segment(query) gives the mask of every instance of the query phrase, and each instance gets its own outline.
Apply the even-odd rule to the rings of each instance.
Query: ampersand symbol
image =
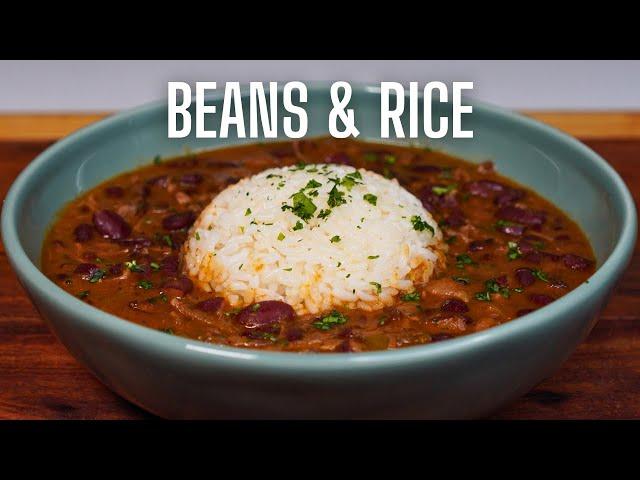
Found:
[[[330,90],[330,94],[333,107],[329,115],[329,130],[332,136],[336,138],[346,138],[350,136],[356,137],[359,135],[359,131],[355,126],[354,112],[353,109],[344,109],[348,106],[352,92],[349,82],[340,81],[333,84]],[[339,117],[345,128],[341,132],[337,127],[337,118]],[[341,99],[339,93],[340,88],[344,89],[344,94]]]

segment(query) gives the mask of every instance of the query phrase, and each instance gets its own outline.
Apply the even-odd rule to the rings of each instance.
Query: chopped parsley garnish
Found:
[[[380,294],[382,290],[382,287],[380,283],[374,282],[369,282],[369,284],[375,287],[377,295],[378,294]]]
[[[367,257],[369,259],[375,259],[379,258],[380,255],[372,255]]]
[[[131,271],[136,273],[140,273],[144,272],[144,268],[143,270],[137,263],[135,259],[131,261],[125,262],[125,266]]]
[[[436,195],[441,196],[445,195],[449,193],[457,188],[457,184],[454,183],[446,186],[433,186],[432,188],[432,192]]]
[[[170,235],[164,234],[166,235],[162,235],[162,241],[168,246],[172,248],[173,248],[173,243],[172,239]]]
[[[546,274],[542,271],[541,270],[533,269],[532,272],[535,277],[542,281],[546,283],[550,282],[549,281]]]
[[[282,232],[280,232],[277,238],[280,241],[284,240],[285,236]]]
[[[346,323],[348,319],[344,315],[339,312],[334,310],[330,314],[323,317],[319,320],[313,323],[313,326],[318,329],[326,331],[338,325],[341,325]]]
[[[160,155],[156,155],[153,159],[153,163],[156,165],[159,165],[161,162],[161,157]]]
[[[138,288],[141,288],[145,290],[149,290],[149,289],[153,288],[153,283],[147,280],[140,280],[137,284]]]
[[[295,226],[291,229],[295,231],[300,230],[303,228],[303,223],[299,221],[297,221],[295,225]]]
[[[456,242],[457,238],[456,234],[451,236],[445,239],[445,244],[446,242],[449,246],[450,245]]]
[[[363,155],[363,159],[367,162],[373,162],[377,161],[378,157],[377,154],[373,153],[366,153]]]
[[[337,189],[337,184],[335,184],[329,193],[329,197],[327,203],[330,207],[334,208],[341,205],[345,204],[347,200],[343,199],[345,194]]]
[[[491,301],[491,297],[490,292],[486,291],[484,292],[480,292],[475,294],[475,298],[480,301]]]
[[[224,313],[225,316],[231,316],[236,315],[243,309],[240,307],[235,307],[237,308],[232,308],[232,309]]]
[[[415,291],[411,293],[407,293],[403,295],[402,295],[401,299],[406,302],[419,302],[420,300],[420,293],[417,291]]]
[[[245,212],[245,216],[249,216],[252,212],[250,208],[247,208]]]
[[[330,240],[331,243],[336,243],[341,241],[341,240],[340,236],[336,235],[337,236],[333,236]]]
[[[200,241],[199,240],[201,239],[198,230],[197,232],[196,230],[195,235],[196,240]]]
[[[477,263],[467,254],[461,254],[456,256],[456,267],[462,269],[464,269],[466,265],[476,265]]]
[[[305,162],[298,162],[295,167],[291,167],[290,170],[291,171],[295,171],[304,170],[306,167],[307,166]]]
[[[396,158],[395,156],[390,154],[386,154],[383,158],[386,163],[390,165],[392,165],[396,163]]]
[[[270,174],[265,178],[269,179],[274,178],[282,178],[282,175],[274,174]]]
[[[362,184],[359,180],[363,179],[359,171],[355,171],[345,175],[345,177],[340,181],[340,185],[344,186],[349,192],[353,187],[353,186],[357,184]]]
[[[160,328],[162,329],[157,329],[161,332],[170,335],[174,335],[174,331],[170,328]]]
[[[151,262],[150,265],[150,266],[152,269],[152,270],[156,271],[160,269],[160,265],[159,264],[155,262]]]
[[[414,230],[418,231],[422,231],[427,230],[434,236],[435,232],[432,226],[430,225],[419,216],[417,215],[413,215],[410,220],[413,226]]]
[[[296,193],[291,197],[293,201],[293,206],[285,205],[281,206],[283,211],[287,210],[291,210],[295,215],[306,221],[310,219],[313,215],[317,209],[316,205],[312,202],[310,198],[305,195],[302,191]]]
[[[254,312],[260,309],[261,308],[261,304],[259,303],[255,303],[255,304],[251,306],[251,311]]]
[[[105,275],[106,274],[105,270],[97,269],[92,272],[92,273],[88,280],[89,280],[90,283],[96,283],[102,279]]]
[[[471,282],[469,278],[468,277],[458,276],[454,276],[452,277],[451,277],[454,281],[463,285],[467,285]]]
[[[322,209],[317,216],[318,218],[322,219],[326,219],[331,213],[331,209]]]
[[[77,297],[81,299],[85,298],[89,295],[89,291],[87,290],[86,290],[79,292],[77,295]]]
[[[514,260],[521,257],[523,255],[522,254],[517,243],[515,242],[508,242],[508,247],[507,256],[510,261]]]
[[[292,271],[292,267],[288,267],[290,268],[285,268],[282,270],[287,271],[289,272]]]
[[[377,196],[372,194],[371,194],[368,193],[363,196],[363,199],[374,206],[378,205],[377,204]]]
[[[311,189],[316,189],[322,186],[322,184],[312,179],[307,184],[302,190]]]

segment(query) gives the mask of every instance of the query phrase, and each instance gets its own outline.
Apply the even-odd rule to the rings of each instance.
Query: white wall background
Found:
[[[0,112],[83,111],[119,110],[162,98],[166,95],[166,82],[172,80],[193,82],[197,80],[216,81],[221,84],[228,80],[249,81],[277,81],[294,80],[311,81],[342,80],[377,83],[383,79],[403,82],[439,80],[445,81],[462,80],[475,82],[474,97],[512,109],[640,109],[640,61],[472,61],[0,61]]]

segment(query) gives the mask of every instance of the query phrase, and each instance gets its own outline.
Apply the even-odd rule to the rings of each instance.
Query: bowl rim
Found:
[[[212,365],[266,372],[274,369],[309,373],[362,371],[382,367],[397,367],[416,362],[431,361],[464,354],[470,350],[486,348],[539,329],[568,313],[578,304],[597,294],[600,287],[608,279],[617,279],[626,267],[635,246],[637,227],[637,217],[633,198],[622,178],[604,159],[578,140],[554,128],[515,112],[472,99],[465,98],[466,103],[485,113],[546,135],[569,146],[590,163],[599,179],[599,185],[611,183],[614,202],[622,205],[622,230],[610,255],[586,282],[554,302],[520,318],[485,330],[441,342],[382,351],[321,354],[271,351],[219,345],[167,334],[142,326],[89,305],[60,288],[47,278],[29,258],[23,248],[17,230],[17,214],[21,207],[30,180],[51,159],[68,146],[81,139],[85,139],[135,118],[152,114],[166,106],[166,100],[159,100],[115,114],[76,131],[50,146],[29,163],[12,184],[4,200],[1,223],[3,241],[9,261],[29,290],[55,304],[62,315],[73,318],[73,322],[84,322],[101,332],[123,338],[141,349],[159,351],[162,356],[179,358],[194,365]],[[351,82],[353,93],[380,94],[380,86]],[[306,82],[308,91],[318,93],[329,91],[329,84],[324,82]],[[220,99],[223,93],[215,93],[207,98]]]

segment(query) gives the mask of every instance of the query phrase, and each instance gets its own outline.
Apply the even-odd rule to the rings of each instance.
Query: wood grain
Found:
[[[524,114],[560,129],[571,135],[585,139],[640,139],[640,112],[557,112],[547,111],[543,112],[525,111]],[[0,114],[0,141],[49,141],[56,140],[109,115],[106,111],[93,113],[71,114]]]
[[[4,248],[0,243],[0,419],[138,419],[150,416],[109,391],[73,359],[45,326],[17,281],[8,264]],[[529,393],[495,415],[498,419],[617,419],[640,418],[640,251],[637,245],[631,264],[592,333],[560,370]],[[634,195],[637,204],[640,197],[640,121],[631,134],[623,140],[592,140],[585,142],[603,156],[624,178]],[[18,174],[50,142],[13,140],[0,142],[0,199],[4,197],[9,186]],[[0,139],[3,134],[0,120]],[[53,131],[47,127],[39,131]]]

